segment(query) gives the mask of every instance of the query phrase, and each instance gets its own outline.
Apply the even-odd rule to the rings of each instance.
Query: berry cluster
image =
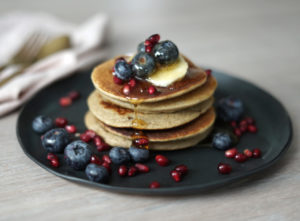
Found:
[[[131,62],[126,61],[123,57],[116,59],[115,64],[113,70],[113,77],[114,83],[121,85],[127,82],[124,86],[122,91],[125,95],[129,95],[132,87],[133,89],[137,83],[135,79],[143,80],[153,73],[156,69],[158,65],[168,65],[173,63],[177,60],[179,56],[179,52],[177,47],[172,41],[166,40],[160,42],[160,34],[154,34],[138,45],[137,54],[133,58]],[[152,86],[148,88],[148,92],[150,95],[154,94],[156,90],[155,87]]]
[[[69,106],[76,100],[80,97],[80,93],[79,92],[74,90],[74,91],[69,92],[67,96],[63,97],[60,98],[59,101],[60,106],[65,107]]]
[[[238,122],[239,121],[231,121],[230,124],[232,126],[234,134],[239,137],[243,135],[243,134],[247,132],[252,133],[256,133],[257,131],[257,127],[256,127],[254,119],[250,117],[246,117],[244,118]]]

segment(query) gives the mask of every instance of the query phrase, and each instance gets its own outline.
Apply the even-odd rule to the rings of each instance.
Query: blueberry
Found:
[[[229,96],[231,97],[226,97],[219,100],[217,104],[217,112],[219,117],[226,122],[239,120],[244,111],[244,109],[242,101],[240,99],[236,98]]]
[[[142,162],[148,160],[149,156],[149,150],[140,148],[132,147],[129,148],[129,153],[131,157],[132,160],[136,162]]]
[[[49,117],[40,115],[35,118],[32,123],[32,127],[35,132],[42,134],[53,128],[54,124],[52,119]]]
[[[144,41],[142,42],[138,45],[137,50],[138,54],[140,52],[145,52],[145,50]]]
[[[85,170],[86,176],[87,176],[89,180],[96,182],[106,182],[108,179],[109,175],[108,171],[105,167],[90,163],[91,164],[88,164]]]
[[[215,148],[219,150],[225,150],[229,149],[232,145],[233,142],[232,141],[231,137],[228,133],[220,132],[218,133],[217,133],[213,136],[212,145]]]
[[[149,75],[154,72],[156,66],[154,57],[148,53],[142,52],[140,52],[133,58],[132,63],[132,68],[137,78],[141,78],[141,79],[145,78]]]
[[[129,161],[130,161],[130,156],[128,151],[127,150],[127,149],[119,147],[114,147],[110,150],[109,155],[109,156],[114,164],[120,164],[125,163]]]
[[[116,75],[118,78],[126,81],[133,77],[133,72],[131,68],[130,64],[129,64],[124,60],[120,60],[118,61],[117,61],[114,67],[114,71]]]
[[[76,170],[80,170],[84,169],[89,162],[92,154],[89,144],[86,143],[80,140],[76,140],[78,141],[74,141],[68,145],[65,149],[64,153],[66,162],[69,166]]]
[[[173,63],[177,60],[179,56],[179,52],[177,47],[172,41],[166,40],[167,41],[162,41],[155,45],[153,49],[153,53],[156,61],[161,64],[169,64]]]
[[[45,134],[44,135],[42,139],[42,144],[46,151],[53,153],[58,153],[63,152],[64,148],[70,143],[71,139],[69,134],[65,129],[61,128],[56,128],[49,131]]]

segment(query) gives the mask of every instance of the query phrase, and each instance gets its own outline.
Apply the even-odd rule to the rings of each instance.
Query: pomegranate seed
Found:
[[[138,169],[134,166],[131,166],[128,171],[128,176],[134,176],[138,173]]]
[[[149,40],[152,44],[153,45],[159,42],[160,38],[160,35],[158,34],[154,34],[152,35],[148,38]]]
[[[165,166],[169,165],[170,162],[165,156],[161,155],[157,155],[156,154],[155,159],[158,165],[159,164],[161,166]]]
[[[101,144],[97,146],[97,150],[100,152],[109,150],[111,148],[107,143],[103,142]]]
[[[149,144],[149,140],[146,138],[138,138],[140,139],[135,139],[134,141],[136,145],[148,145]]]
[[[148,166],[144,164],[138,163],[136,163],[135,166],[138,170],[140,172],[144,173],[148,173],[150,170]]]
[[[150,86],[148,89],[148,93],[151,95],[152,95],[156,92],[156,88],[154,86]]]
[[[232,171],[232,167],[228,164],[224,163],[219,163],[217,168],[220,174],[228,174]]]
[[[121,57],[120,57],[116,59],[115,62],[116,63],[120,61],[126,61],[125,58]]]
[[[89,142],[92,138],[88,135],[84,133],[83,133],[80,135],[80,139],[85,142]]]
[[[125,165],[121,165],[118,170],[118,174],[121,176],[126,176],[128,171],[127,167]]]
[[[234,158],[235,156],[238,152],[237,148],[232,148],[225,151],[225,157],[230,158]]]
[[[254,125],[248,125],[247,129],[248,131],[248,132],[252,133],[256,133],[257,131],[257,127]]]
[[[159,188],[160,186],[159,182],[155,181],[154,180],[151,184],[150,182],[149,188],[154,189],[155,188]]]
[[[124,86],[122,92],[123,90],[123,94],[128,95],[130,94],[130,86],[128,84]]]
[[[67,131],[67,132],[71,133],[75,133],[77,130],[76,126],[74,125],[66,125],[65,128]]]
[[[238,137],[240,137],[242,134],[241,130],[239,128],[235,128],[234,130],[234,134]]]
[[[92,138],[90,139],[94,139],[96,135],[97,135],[95,131],[91,130],[86,130],[85,133],[86,134]]]
[[[118,76],[113,76],[113,80],[115,84],[122,85],[123,84],[123,80],[117,77]]]
[[[59,167],[59,163],[58,159],[54,159],[50,160],[51,167],[52,166],[56,168]]]
[[[152,50],[152,46],[145,46],[145,52],[150,53]]]
[[[235,161],[239,162],[240,163],[244,162],[249,158],[243,153],[237,153],[235,156]]]
[[[109,173],[111,173],[111,168],[109,163],[105,162],[103,162],[102,165],[104,167],[108,170]]]
[[[253,158],[257,158],[261,157],[261,150],[257,148],[255,148],[255,150],[254,148],[252,152],[253,154]]]
[[[96,135],[93,139],[95,145],[98,146],[99,146],[104,142],[100,136]]]
[[[246,149],[242,152],[249,158],[251,158],[253,154],[252,151],[248,150],[250,149]]]
[[[210,69],[208,69],[204,72],[206,72],[207,76],[211,76],[212,70]]]
[[[241,127],[244,126],[248,126],[248,124],[246,120],[243,120],[239,122],[239,126]]]
[[[102,165],[103,163],[103,162],[97,155],[93,154],[90,159],[90,163],[93,163],[98,165]]]
[[[172,171],[171,172],[171,176],[176,182],[180,182],[181,180],[181,176],[182,174],[178,171],[174,170]]]
[[[144,45],[145,47],[150,46],[152,47],[153,44],[152,44],[151,40],[147,40],[149,39],[145,40]]]
[[[55,125],[58,127],[62,128],[66,126],[68,122],[66,118],[60,117],[59,117],[55,119]]]
[[[72,101],[76,100],[80,97],[80,93],[79,92],[74,90],[75,91],[71,91],[68,95],[71,99]]]
[[[136,85],[136,81],[133,77],[133,79],[131,79],[128,83],[131,88],[134,88]]]
[[[47,159],[51,161],[51,160],[56,159],[58,160],[58,158],[55,154],[51,153],[48,153],[47,155]]]
[[[102,158],[103,161],[109,164],[113,163],[112,162],[109,156],[107,155],[103,155]]]
[[[187,174],[188,170],[188,167],[187,166],[182,164],[183,165],[179,165],[174,168],[174,170],[179,172],[183,175]]]
[[[236,128],[237,126],[237,122],[235,121],[231,121],[230,124],[233,128]]]
[[[253,118],[249,117],[245,117],[244,119],[248,124],[249,125],[253,125],[255,122]]]
[[[62,97],[61,99],[60,97],[59,103],[62,107],[66,107],[71,105],[72,103],[72,99],[68,97]]]
[[[247,126],[243,125],[239,127],[240,130],[242,134],[246,132],[247,130]]]

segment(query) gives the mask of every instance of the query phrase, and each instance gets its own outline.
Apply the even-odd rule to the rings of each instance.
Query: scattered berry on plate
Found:
[[[59,104],[63,107],[67,107],[71,105],[72,103],[72,99],[69,97],[62,97],[61,99],[60,97]]]
[[[131,166],[130,168],[129,166],[128,172],[128,176],[132,177],[133,176],[137,175],[138,171],[138,170],[135,166]]]
[[[225,151],[225,157],[230,158],[234,158],[235,156],[238,152],[237,148],[232,148]]]
[[[157,62],[163,65],[170,64],[174,63],[178,58],[179,56],[179,52],[177,47],[172,41],[166,40],[164,41],[162,41],[156,44],[153,49],[153,54]]]
[[[236,121],[240,119],[244,111],[244,107],[242,102],[240,99],[229,96],[221,99],[217,102],[217,111],[218,115],[223,121],[228,122],[232,121]]]
[[[72,101],[74,101],[80,98],[80,93],[78,91],[74,90],[70,92],[69,92],[68,96],[70,97]]]
[[[130,161],[130,155],[128,151],[127,150],[127,149],[119,147],[114,147],[110,150],[109,155],[110,158],[114,164],[122,164]]]
[[[156,161],[158,165],[163,166],[168,166],[170,163],[169,159],[163,155],[156,155],[155,157],[155,161]]]
[[[55,153],[59,153],[63,152],[64,149],[70,142],[71,141],[69,133],[64,129],[62,128],[55,128],[45,133],[42,139],[42,144],[46,151],[48,152]]]
[[[121,165],[118,169],[118,174],[121,176],[126,176],[128,171],[128,169],[125,165]]]
[[[65,118],[61,117],[57,117],[55,120],[55,123],[56,127],[64,128],[68,123],[68,120]]]
[[[147,149],[134,147],[133,146],[129,148],[129,152],[131,159],[135,162],[143,162],[149,159],[150,152]]]
[[[64,151],[65,160],[67,164],[71,167],[76,170],[83,170],[90,161],[91,155],[92,157],[91,147],[86,143],[80,140],[76,140],[78,141],[73,141],[73,142],[67,145]]]
[[[149,188],[154,189],[155,188],[159,188],[160,187],[160,183],[156,181],[152,181],[154,182],[150,183]]]
[[[256,133],[257,131],[257,127],[254,125],[248,125],[247,127],[247,131],[251,133]]]
[[[253,156],[253,158],[257,158],[261,157],[261,150],[257,148],[256,148],[252,150]]]
[[[212,141],[212,146],[217,149],[220,150],[225,150],[229,149],[232,145],[233,142],[231,136],[227,133],[223,132],[219,132],[215,134],[214,135]]]
[[[88,142],[92,140],[92,139],[88,134],[84,133],[83,132],[80,136],[80,140],[82,140],[84,142]]]
[[[232,169],[231,165],[224,163],[219,163],[217,169],[220,174],[227,174],[231,173]]]
[[[102,157],[102,160],[107,163],[110,164],[112,163],[112,161],[110,157],[108,155],[104,154]]]
[[[242,152],[249,158],[251,158],[253,154],[252,151],[248,150],[250,149],[246,149]]]
[[[186,175],[188,172],[188,167],[186,165],[182,164],[177,166],[174,168],[174,170],[179,172],[183,175]]]
[[[143,173],[147,173],[151,170],[150,169],[147,165],[139,163],[137,163],[134,165],[138,170],[139,172]]]
[[[97,164],[98,165],[102,165],[103,162],[97,155],[93,154],[92,155],[90,159],[90,163]]]
[[[105,182],[107,181],[109,177],[109,173],[107,169],[103,166],[98,165],[91,163],[86,166],[85,173],[89,180],[93,181],[94,182]]]
[[[75,125],[66,125],[65,128],[67,131],[67,132],[72,133],[76,133],[77,129]]]
[[[143,79],[147,77],[152,73],[153,73],[156,67],[156,64],[153,56],[150,54],[143,52],[139,52],[141,53],[136,54],[132,61],[132,69],[138,79]]]
[[[34,131],[40,134],[42,134],[48,131],[53,128],[54,125],[53,122],[52,118],[46,116],[40,115],[41,116],[37,116],[32,122],[32,127]]]
[[[243,153],[238,153],[235,155],[235,159],[234,157],[235,161],[236,161],[240,163],[242,163],[248,160],[248,157]]]
[[[179,171],[173,170],[172,170],[170,174],[171,174],[171,178],[172,177],[174,181],[179,182],[181,181],[182,175]]]

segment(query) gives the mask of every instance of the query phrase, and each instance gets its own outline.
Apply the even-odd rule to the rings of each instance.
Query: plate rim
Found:
[[[256,89],[266,94],[270,97],[277,102],[284,112],[286,116],[288,121],[289,135],[285,143],[281,148],[280,152],[269,162],[265,163],[260,166],[248,171],[246,171],[242,174],[220,181],[214,181],[203,184],[196,184],[174,187],[162,187],[155,189],[151,189],[147,187],[130,187],[114,186],[107,184],[99,183],[73,176],[69,175],[62,174],[47,166],[40,162],[33,156],[28,152],[21,138],[20,131],[20,124],[21,118],[23,114],[29,103],[43,91],[59,81],[56,81],[44,88],[38,92],[33,96],[24,104],[19,113],[16,124],[16,133],[18,141],[22,149],[26,156],[42,168],[51,173],[57,176],[66,180],[86,185],[99,187],[103,189],[111,192],[115,192],[128,194],[151,195],[186,195],[191,194],[196,192],[199,193],[208,190],[214,189],[219,186],[224,185],[232,184],[236,182],[245,178],[250,177],[263,171],[270,167],[274,164],[286,153],[289,148],[292,141],[293,135],[293,127],[292,122],[290,116],[288,112],[281,102],[281,101],[276,98],[269,92],[261,88],[255,84],[250,81],[242,79],[242,78],[230,75],[225,72],[214,69],[219,74],[250,84]],[[80,74],[80,72],[73,75],[74,76]],[[73,76],[63,79],[61,80],[65,80]]]

